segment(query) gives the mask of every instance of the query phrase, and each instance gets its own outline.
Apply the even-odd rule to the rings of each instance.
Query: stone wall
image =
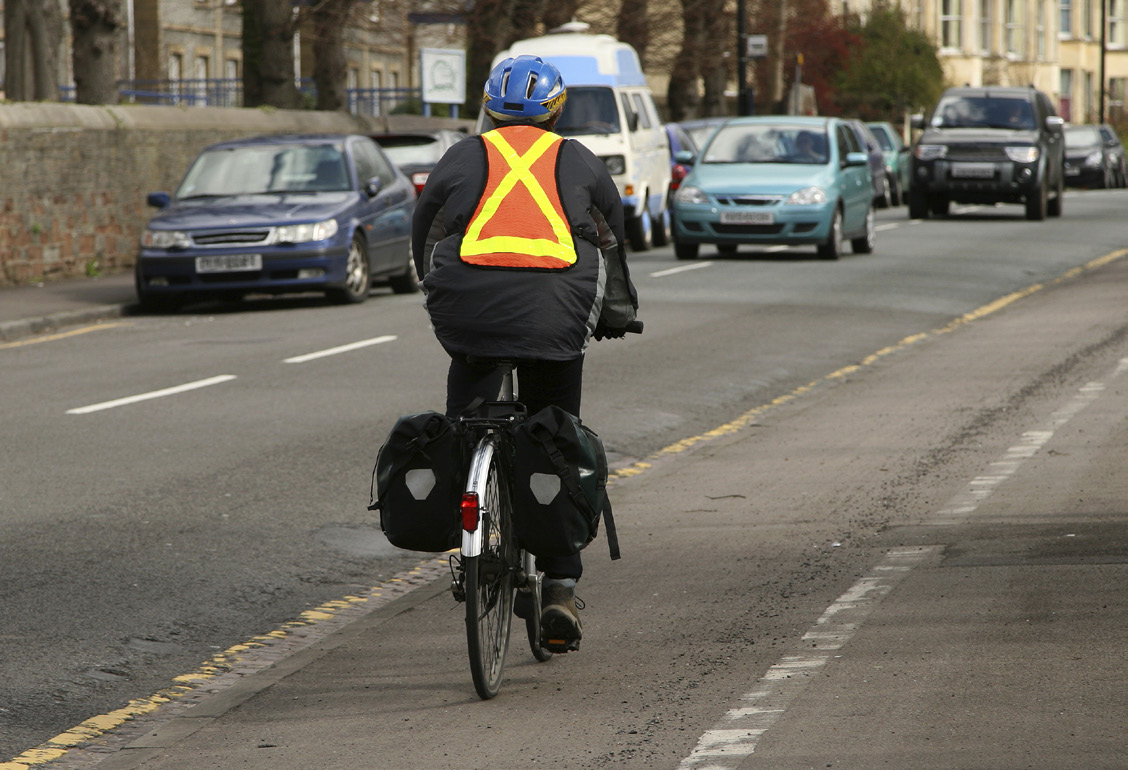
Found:
[[[454,128],[467,122],[412,116],[369,118],[329,112],[147,106],[91,106],[50,103],[0,103],[0,286],[82,275],[118,272],[133,266],[140,234],[153,211],[145,202],[148,191],[174,190],[195,155],[205,146],[228,139],[259,134],[301,132],[370,133],[440,125]]]

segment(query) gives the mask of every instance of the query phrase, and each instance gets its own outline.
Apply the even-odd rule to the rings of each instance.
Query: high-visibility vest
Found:
[[[572,266],[577,258],[574,242],[564,214],[555,173],[558,152],[563,140],[560,136],[533,126],[513,126],[492,130],[482,135],[487,155],[488,175],[485,189],[463,237],[460,256],[464,262],[483,266],[537,269],[560,269]]]

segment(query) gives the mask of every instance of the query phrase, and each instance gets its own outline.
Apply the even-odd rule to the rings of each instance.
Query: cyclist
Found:
[[[496,399],[502,374],[488,359],[515,360],[520,382],[520,397],[531,415],[552,404],[579,416],[584,352],[591,337],[621,337],[637,311],[637,294],[629,276],[624,247],[624,215],[620,196],[603,162],[581,143],[551,133],[568,95],[557,67],[532,55],[506,59],[493,69],[485,86],[482,105],[495,128],[452,146],[433,169],[418,199],[413,219],[412,246],[434,332],[451,359],[447,379],[447,414],[457,417],[477,398]],[[542,638],[565,639],[565,644],[548,648],[556,653],[577,649],[582,633],[573,589],[583,570],[580,555],[537,559],[537,568],[544,573]],[[518,616],[529,609],[518,605]]]

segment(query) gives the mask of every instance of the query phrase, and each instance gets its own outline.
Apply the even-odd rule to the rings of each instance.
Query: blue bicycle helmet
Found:
[[[498,122],[506,122],[523,119],[542,122],[558,114],[566,100],[566,87],[558,68],[538,57],[527,54],[503,60],[492,70],[484,89],[483,106],[487,113]]]

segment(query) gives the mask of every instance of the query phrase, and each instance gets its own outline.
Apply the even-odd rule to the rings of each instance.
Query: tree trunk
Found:
[[[701,117],[725,116],[729,112],[725,97],[725,90],[728,79],[728,65],[723,53],[730,48],[726,42],[735,39],[735,32],[730,32],[727,17],[724,11],[724,0],[704,0],[704,12],[702,16],[705,43],[701,51],[701,74],[703,79],[704,95],[701,107]]]
[[[300,97],[294,82],[293,29],[292,5],[288,0],[243,0],[243,56],[244,106],[251,107],[266,105],[284,109],[294,109],[300,105]]]
[[[329,111],[347,111],[347,66],[343,33],[355,0],[326,0],[310,10],[313,39],[312,44],[314,58],[313,78],[317,91],[316,109]]]
[[[675,60],[668,87],[667,98],[670,121],[675,122],[696,117],[700,98],[698,89],[699,65],[704,44],[705,23],[703,17],[701,0],[682,0],[684,30],[681,49]]]
[[[573,20],[579,7],[584,0],[555,0],[546,4],[542,20],[546,32],[565,23]]]
[[[617,25],[617,33],[618,39],[633,46],[638,53],[642,67],[646,68],[646,56],[649,43],[649,30],[646,0],[622,0]]]
[[[537,32],[537,25],[544,8],[545,0],[513,0],[511,15],[510,39],[507,43],[536,36]]]
[[[505,0],[477,0],[468,14],[467,39],[467,95],[465,108],[469,114],[477,115],[481,105],[481,93],[490,73],[493,58],[498,51],[500,43],[509,39],[510,31],[510,10]]]
[[[73,66],[76,88],[76,102],[82,104],[113,104],[118,102],[117,69],[117,58],[119,40],[125,28],[122,10],[122,0],[69,0],[70,16],[73,39]]]
[[[64,38],[61,12],[56,2],[30,3],[26,0],[8,0],[4,7],[4,28],[6,32],[5,61],[6,81],[4,85],[6,98],[13,101],[57,101],[59,97],[58,58],[58,43]]]

